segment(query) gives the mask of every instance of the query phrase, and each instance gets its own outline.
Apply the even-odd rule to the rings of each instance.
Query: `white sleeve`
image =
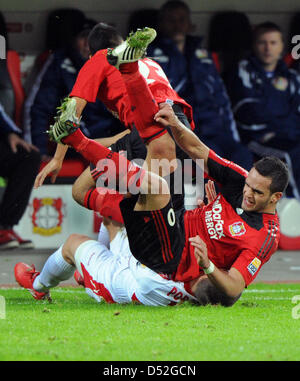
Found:
[[[107,229],[103,223],[101,223],[101,224],[98,236],[98,241],[102,244],[109,248],[110,242],[109,233]]]

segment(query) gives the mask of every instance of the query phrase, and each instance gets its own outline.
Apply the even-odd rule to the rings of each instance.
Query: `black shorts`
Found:
[[[154,271],[159,273],[172,274],[177,268],[180,261],[185,244],[185,239],[183,215],[185,211],[183,208],[174,212],[172,200],[163,208],[155,211],[133,211],[139,196],[138,194],[133,197],[121,200],[120,207],[127,232],[130,248],[133,255],[137,260]]]

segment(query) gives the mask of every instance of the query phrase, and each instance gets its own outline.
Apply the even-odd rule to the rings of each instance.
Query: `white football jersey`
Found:
[[[180,302],[197,299],[186,291],[182,282],[175,282],[167,278],[165,275],[157,273],[148,268],[135,259],[131,253],[125,227],[122,228],[111,242],[108,249],[105,244],[100,242],[91,240],[84,243],[76,258],[76,264],[85,281],[86,292],[98,301],[102,301],[102,298],[108,302],[125,303],[129,303],[133,301],[137,301],[145,305],[158,306],[174,305]],[[108,237],[105,233],[105,227],[102,227],[102,237]]]

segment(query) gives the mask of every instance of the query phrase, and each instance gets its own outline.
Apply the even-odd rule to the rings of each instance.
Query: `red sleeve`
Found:
[[[79,72],[76,81],[70,94],[71,98],[75,96],[84,99],[88,102],[95,102],[101,85],[105,78],[105,73],[107,65],[109,65],[106,60],[105,50],[100,50],[102,51],[97,52],[93,57],[86,62]]]
[[[261,268],[270,258],[278,248],[279,234],[278,228],[274,224],[266,234],[262,235],[256,248],[243,250],[242,252],[233,264],[232,267],[236,268],[241,274],[243,277],[247,286],[255,279]]]
[[[262,263],[260,259],[256,257],[256,256],[253,252],[249,250],[246,250],[242,252],[242,253],[234,263],[232,266],[233,267],[239,271],[243,277],[246,285],[247,286],[253,281],[259,272],[262,266]]]
[[[213,177],[215,177],[213,176],[219,177],[222,175],[224,175],[224,171],[228,173],[232,172],[240,176],[244,177],[244,178],[248,176],[248,171],[241,167],[237,164],[233,162],[223,158],[218,155],[211,149],[209,150],[208,163],[209,175]],[[227,178],[226,174],[224,177]]]
[[[229,203],[234,207],[240,206],[241,199],[245,183],[245,179],[248,175],[248,172],[243,168],[236,164],[217,155],[214,151],[210,149],[207,163],[208,171],[208,177],[217,183],[220,187],[220,191]]]

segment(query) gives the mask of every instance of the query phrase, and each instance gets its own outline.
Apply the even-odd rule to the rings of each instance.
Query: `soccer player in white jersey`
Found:
[[[121,225],[108,218],[104,218],[99,235],[101,242],[93,240],[86,236],[75,234],[71,235],[64,244],[49,257],[40,273],[36,271],[34,266],[30,266],[24,263],[17,263],[15,267],[15,276],[18,283],[29,291],[35,299],[50,299],[50,289],[56,286],[62,281],[69,279],[73,274],[76,268],[84,281],[84,286],[87,293],[100,303],[102,299],[109,303],[125,303],[136,302],[146,305],[159,306],[174,305],[182,301],[193,301],[197,303],[197,299],[186,290],[184,283],[171,281],[162,274],[157,274],[137,261],[131,254],[125,228]]]
[[[50,289],[56,286],[62,281],[69,279],[73,274],[76,268],[80,275],[79,278],[89,295],[99,302],[103,300],[109,303],[125,303],[136,302],[144,305],[159,306],[175,305],[184,301],[201,304],[206,304],[212,301],[207,293],[207,289],[203,281],[201,287],[197,286],[198,290],[198,299],[189,292],[189,285],[182,282],[173,281],[166,275],[157,273],[143,265],[132,256],[126,232],[124,225],[105,216],[99,232],[98,241],[92,240],[88,237],[76,234],[71,235],[63,245],[49,257],[40,273],[36,271],[34,266],[30,266],[24,263],[17,263],[15,267],[15,276],[18,283],[29,291],[36,300],[46,299],[50,300]],[[214,185],[210,181],[206,186],[206,192],[209,203],[215,196]]]

